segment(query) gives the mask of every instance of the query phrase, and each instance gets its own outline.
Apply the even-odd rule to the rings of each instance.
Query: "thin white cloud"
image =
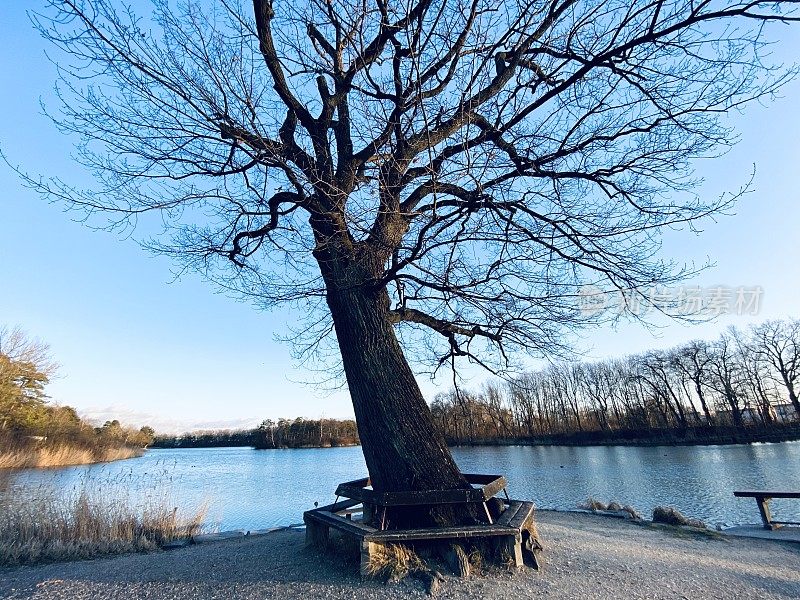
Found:
[[[186,419],[169,418],[114,405],[103,407],[91,407],[78,411],[80,416],[94,425],[98,426],[107,421],[118,419],[123,426],[139,428],[146,425],[152,427],[158,434],[177,434],[200,430],[246,429],[255,427],[261,422],[260,418],[253,417],[248,418],[210,420]]]

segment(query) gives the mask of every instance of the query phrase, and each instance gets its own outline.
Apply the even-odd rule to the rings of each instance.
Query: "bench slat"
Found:
[[[371,483],[368,477],[339,484],[335,492],[337,496],[342,496],[380,506],[404,506],[473,503],[484,502],[506,488],[507,483],[504,477],[499,475],[469,474],[463,474],[470,485],[477,484],[481,487],[435,491],[376,492],[372,489],[365,489]]]
[[[523,501],[512,501],[506,508],[504,512],[497,518],[496,524],[508,526],[510,521],[517,513],[523,505]]]
[[[515,530],[519,530],[534,511],[534,506],[533,502],[523,502],[519,510],[509,522],[509,526]]]
[[[339,530],[362,538],[370,535],[378,531],[377,529],[339,516],[329,512],[317,509],[313,511],[307,511],[304,515],[304,520],[309,520],[331,526]]]
[[[337,511],[348,509],[361,504],[361,501],[357,500],[346,499],[335,503],[319,507],[307,512],[312,512],[315,510],[324,511],[334,513],[339,512]]]
[[[498,536],[514,536],[518,532],[506,526],[491,525],[491,526],[458,527],[446,528],[438,528],[377,532],[365,536],[367,540],[384,542],[397,541],[414,541],[427,540]]]
[[[780,491],[758,490],[744,490],[742,491],[734,491],[734,496],[739,497],[770,498],[800,498],[800,491]]]

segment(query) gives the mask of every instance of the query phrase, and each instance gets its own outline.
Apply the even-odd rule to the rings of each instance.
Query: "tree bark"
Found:
[[[331,272],[322,264],[327,286],[327,302],[331,312],[354,410],[363,451],[373,488],[378,491],[401,491],[462,489],[470,487],[456,465],[441,433],[435,426],[432,415],[400,346],[389,318],[389,299],[385,290],[373,290],[366,284],[345,285],[344,280],[353,283],[353,277]],[[477,521],[473,510],[416,510],[412,511],[395,511],[393,518],[396,523],[420,525],[445,525]]]

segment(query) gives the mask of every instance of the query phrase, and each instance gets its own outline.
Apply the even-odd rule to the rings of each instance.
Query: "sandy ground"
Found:
[[[715,535],[701,536],[678,530],[640,526],[614,519],[578,514],[540,512],[537,519],[545,547],[543,571],[525,570],[515,575],[499,573],[462,580],[450,577],[443,582],[438,598],[575,598],[579,599],[656,598],[726,598],[737,599],[800,598],[800,545],[750,539],[722,539]],[[357,599],[372,600],[426,596],[421,584],[414,580],[393,584],[359,581],[356,564],[335,555],[322,555],[304,548],[304,533],[290,530],[149,554],[129,555],[89,561],[0,569],[0,597],[73,600],[146,598],[162,600],[183,598],[222,599]]]

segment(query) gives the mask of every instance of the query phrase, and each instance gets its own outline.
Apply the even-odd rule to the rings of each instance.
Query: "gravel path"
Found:
[[[545,544],[544,569],[538,573],[528,569],[516,575],[498,574],[462,580],[448,577],[442,586],[438,598],[565,598],[592,599],[642,598],[734,598],[739,599],[800,598],[800,545],[748,539],[721,539],[717,536],[701,536],[680,531],[641,526],[609,518],[543,511],[538,514],[539,530]],[[357,576],[357,567],[336,556],[324,555],[305,549],[303,532],[283,531],[275,533],[187,547],[171,551],[78,562],[0,569],[0,598],[64,599],[68,600],[134,598],[161,600],[185,598],[212,599],[339,599],[374,600],[425,596],[421,584],[412,579],[398,584],[362,583]]]

